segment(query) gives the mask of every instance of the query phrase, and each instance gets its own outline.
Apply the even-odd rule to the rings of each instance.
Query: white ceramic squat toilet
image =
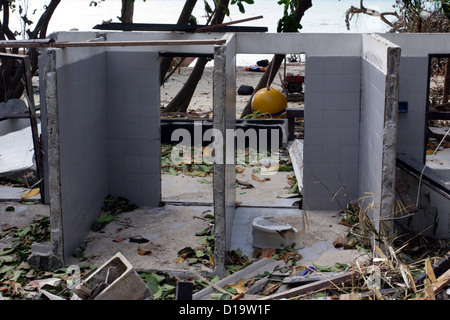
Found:
[[[288,243],[282,235],[288,232],[297,232],[297,229],[285,223],[278,223],[274,222],[272,216],[261,216],[255,218],[252,225],[253,241],[253,247],[260,248],[284,248],[292,243]]]

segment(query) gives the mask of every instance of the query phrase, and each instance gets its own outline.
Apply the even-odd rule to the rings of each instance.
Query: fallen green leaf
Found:
[[[22,270],[16,270],[13,272],[13,276],[8,280],[13,281],[17,281],[20,277],[22,273]]]
[[[0,256],[3,256],[8,255],[16,250],[16,248],[11,248],[9,249],[5,248],[4,251],[0,252]]]
[[[9,266],[5,266],[0,269],[0,274],[1,274],[14,270],[15,266],[13,265],[7,265]]]
[[[10,263],[19,261],[19,259],[17,255],[7,255],[5,256],[0,256],[0,263]]]
[[[298,182],[296,182],[289,191],[288,194],[290,194],[294,193],[298,191]]]
[[[195,253],[196,253],[196,257],[199,258],[203,257],[205,254],[203,250],[196,250]]]

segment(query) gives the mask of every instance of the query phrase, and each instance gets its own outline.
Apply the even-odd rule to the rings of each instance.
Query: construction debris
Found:
[[[49,236],[49,222],[47,217],[37,221],[33,225],[20,229],[4,224],[0,237],[14,237],[14,245],[0,252],[0,289],[1,299],[97,300],[104,299],[142,299],[165,300],[177,299],[208,300],[296,300],[319,299],[350,300],[448,300],[450,285],[450,244],[444,240],[434,240],[415,235],[408,239],[404,237],[392,243],[387,241],[368,242],[367,237],[379,238],[370,227],[363,210],[355,205],[351,205],[342,213],[341,224],[348,226],[348,234],[339,236],[333,244],[338,250],[357,249],[370,254],[371,258],[364,262],[355,262],[349,265],[337,263],[333,266],[302,265],[302,257],[293,246],[282,248],[262,248],[254,252],[251,257],[244,255],[240,249],[229,251],[226,257],[227,276],[221,278],[208,271],[214,268],[214,215],[210,209],[195,217],[208,222],[207,227],[197,232],[199,246],[180,249],[176,261],[185,265],[185,276],[167,275],[165,271],[151,272],[136,271],[124,257],[117,254],[101,267],[90,266],[80,267],[77,286],[70,285],[73,274],[66,268],[49,272],[29,266],[26,262],[33,241],[44,242]],[[141,246],[140,253],[152,258],[153,245],[145,235],[138,234],[122,239]],[[108,203],[117,209],[109,207],[111,212],[118,213],[129,205],[125,200],[108,198]],[[176,292],[180,282],[187,285],[184,294]]]
[[[151,293],[149,288],[139,276],[130,263],[121,253],[118,253],[85,279],[73,290],[73,295],[72,300],[146,300],[151,298]]]

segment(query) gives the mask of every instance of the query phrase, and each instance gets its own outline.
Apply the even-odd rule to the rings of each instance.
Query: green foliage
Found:
[[[291,33],[298,32],[303,26],[296,20],[296,16],[295,11],[298,4],[298,0],[281,0],[277,3],[284,6],[284,13],[282,18],[278,21],[277,32],[280,33]]]
[[[229,17],[230,15],[230,11],[228,6],[223,4],[220,0],[213,0],[214,4],[214,6],[210,5],[207,0],[204,0],[204,3],[206,16],[208,20],[212,17],[216,10],[212,7],[217,8],[217,6],[219,6],[224,10],[225,14]],[[230,5],[237,5],[241,13],[245,13],[245,10],[244,3],[249,4],[254,4],[254,0],[232,0]]]
[[[175,296],[176,286],[176,278],[171,278],[159,275],[155,273],[141,273],[140,276],[147,285],[152,293],[154,300],[173,300]]]
[[[443,13],[444,13],[448,20],[449,19],[450,21],[450,0],[443,0],[442,2],[441,0],[441,5]]]
[[[105,226],[110,222],[116,219],[119,214],[123,212],[129,212],[134,210],[138,208],[138,206],[134,204],[130,204],[128,199],[121,197],[113,198],[109,196],[104,200],[104,206],[101,214],[91,226],[91,230],[95,232],[99,231],[101,229]]]
[[[248,4],[254,4],[254,1],[252,0],[232,0],[231,3],[232,5],[236,4],[238,6],[239,10],[241,13],[245,13],[245,8],[243,4],[243,2],[247,3]]]
[[[400,16],[399,20],[394,23],[395,27],[394,30],[400,32],[448,32],[449,28],[450,12],[450,0],[396,0],[395,6]],[[421,13],[427,12],[429,16],[424,18]]]
[[[271,116],[267,113],[262,113],[258,110],[256,110],[242,118],[245,119],[257,119],[261,117],[267,117]]]
[[[191,15],[190,16],[188,24],[191,25],[198,25],[198,22],[195,16]]]

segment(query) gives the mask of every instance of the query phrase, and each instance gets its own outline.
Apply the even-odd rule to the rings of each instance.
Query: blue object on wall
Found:
[[[401,113],[407,113],[408,111],[408,102],[406,101],[399,101],[398,106],[398,112]]]

